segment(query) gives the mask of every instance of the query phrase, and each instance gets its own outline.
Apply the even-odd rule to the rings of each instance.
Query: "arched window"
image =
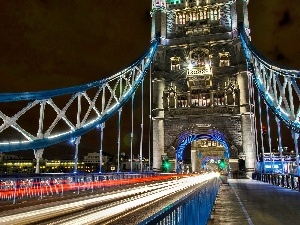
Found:
[[[175,71],[180,70],[180,57],[172,57],[170,58],[171,62],[171,71]]]
[[[171,108],[175,108],[175,101],[176,93],[172,90],[171,92],[170,90],[169,97],[169,107]]]
[[[192,12],[192,21],[194,21],[198,20],[196,11]]]
[[[210,11],[210,20],[215,21],[219,20],[219,9],[217,8],[212,8]]]
[[[186,22],[186,15],[184,13],[180,13],[182,14],[179,14],[179,23],[177,24],[185,24]]]
[[[203,10],[200,10],[199,13],[199,20],[203,20],[204,18]]]

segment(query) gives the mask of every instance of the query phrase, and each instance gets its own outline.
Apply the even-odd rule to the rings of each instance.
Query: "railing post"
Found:
[[[16,195],[17,183],[17,179],[15,179],[14,186],[14,191],[13,204],[16,204]]]

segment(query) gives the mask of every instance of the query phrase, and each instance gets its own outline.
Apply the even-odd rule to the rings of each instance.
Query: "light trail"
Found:
[[[92,189],[107,188],[115,186],[121,186],[140,183],[172,179],[181,175],[173,174],[168,175],[157,175],[149,177],[135,177],[119,179],[112,179],[112,178],[105,180],[91,181],[83,183],[79,182],[72,182],[67,179],[63,180],[58,178],[53,180],[53,178],[49,177],[43,178],[45,180],[33,181],[41,178],[27,178],[13,179],[9,178],[5,179],[0,179],[0,200],[6,201],[10,199],[17,198],[32,198],[37,197],[48,194],[54,195],[55,194],[62,194],[69,191],[78,191],[78,189]],[[78,179],[78,177],[70,177],[72,181],[73,178]]]
[[[58,206],[51,206],[43,205],[42,208],[7,216],[3,216],[0,220],[1,224],[26,224],[34,222],[45,221],[55,217],[56,218],[62,217],[68,215],[68,219],[56,220],[59,224],[91,224],[106,221],[111,218],[124,213],[125,212],[174,193],[194,185],[199,184],[215,177],[220,176],[216,173],[211,173],[198,176],[185,177],[177,180],[172,180],[154,184],[137,187],[133,189],[124,190],[121,192],[108,194],[104,196],[94,196],[91,198],[70,203],[66,203]],[[96,204],[94,211],[93,209],[88,211],[88,207],[91,207]],[[56,224],[58,223],[51,222],[51,224]]]

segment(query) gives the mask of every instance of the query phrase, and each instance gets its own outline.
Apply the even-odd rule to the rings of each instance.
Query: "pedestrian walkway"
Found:
[[[216,201],[215,207],[212,214],[212,218],[208,223],[208,225],[290,225],[299,224],[300,218],[299,208],[300,200],[300,192],[266,183],[250,179],[229,179],[229,185],[225,184],[221,185]]]

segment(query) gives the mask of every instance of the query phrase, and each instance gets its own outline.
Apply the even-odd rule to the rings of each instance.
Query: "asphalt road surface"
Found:
[[[249,179],[229,179],[229,185],[223,184],[221,187],[216,201],[215,210],[212,214],[213,219],[209,221],[208,225],[251,225],[293,225],[300,224],[300,215],[299,211],[300,201],[300,192],[276,186],[266,183]]]

